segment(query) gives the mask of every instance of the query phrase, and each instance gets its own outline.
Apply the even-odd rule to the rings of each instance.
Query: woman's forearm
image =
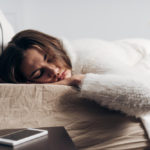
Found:
[[[81,96],[95,101],[101,105],[115,110],[119,110],[129,115],[138,117],[145,114],[146,113],[150,112],[150,89],[147,83],[137,78],[127,77],[122,75],[106,74],[99,75],[95,74],[87,74],[81,85],[80,84],[81,90]]]

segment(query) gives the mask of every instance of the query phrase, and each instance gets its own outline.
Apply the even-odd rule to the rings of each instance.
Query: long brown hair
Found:
[[[38,31],[34,30],[25,30],[16,34],[9,43],[8,45],[0,57],[0,78],[6,82],[11,83],[23,83],[27,82],[27,80],[25,76],[22,73],[20,68],[22,61],[24,57],[24,52],[28,49],[37,46],[45,53],[51,58],[51,57],[55,57],[56,60],[67,66],[65,67],[71,68],[71,63],[69,57],[67,56],[62,44],[61,41],[54,37]]]

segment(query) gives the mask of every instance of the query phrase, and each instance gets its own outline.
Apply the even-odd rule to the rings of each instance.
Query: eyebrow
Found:
[[[28,77],[31,78],[35,73],[36,72],[41,69],[39,68],[37,69],[31,73],[32,74]]]

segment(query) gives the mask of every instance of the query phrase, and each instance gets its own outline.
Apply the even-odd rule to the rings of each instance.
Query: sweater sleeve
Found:
[[[135,116],[140,118],[142,122],[148,137],[150,140],[150,89],[147,82],[147,79],[145,83],[144,80],[140,80],[139,78],[125,77],[127,76],[110,74],[109,75],[103,74],[102,75],[98,74],[94,74],[90,73],[89,75],[88,73],[80,86],[81,88],[81,97],[87,98],[95,101],[101,105],[110,108],[110,109],[119,110],[127,114],[128,115]]]
[[[150,112],[150,89],[147,83],[142,80],[139,79],[134,77],[129,77],[121,75],[107,74],[95,74],[89,73],[89,75],[88,73],[80,86],[81,88],[81,97],[87,98],[95,101],[101,105],[110,108],[110,109],[119,110],[131,116],[134,116],[139,117],[146,114]]]

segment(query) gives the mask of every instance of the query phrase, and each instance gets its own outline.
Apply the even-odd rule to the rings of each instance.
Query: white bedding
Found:
[[[4,15],[2,11],[0,9],[0,55],[2,52],[2,48],[4,48],[8,43],[14,35],[14,31],[13,28],[7,19]]]

